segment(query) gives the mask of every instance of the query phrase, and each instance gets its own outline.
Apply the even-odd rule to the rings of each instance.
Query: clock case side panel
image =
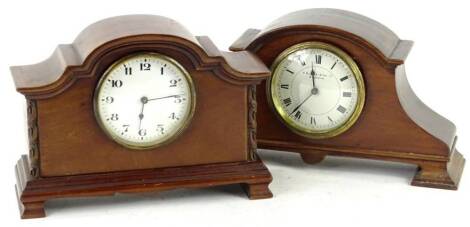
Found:
[[[405,71],[405,67],[403,63],[395,68],[395,77],[398,97],[403,108],[408,115],[415,123],[440,140],[446,143],[448,150],[445,161],[441,162],[428,162],[424,161],[420,163],[416,174],[411,184],[417,186],[432,187],[457,190],[463,171],[465,164],[465,160],[462,154],[456,148],[457,137],[456,134],[456,128],[454,124],[431,109],[422,102],[416,95],[409,84]]]
[[[377,140],[377,133],[368,133],[368,127],[378,127],[364,116],[360,116],[354,127],[347,132],[335,138],[320,141],[310,140],[294,134],[278,120],[269,104],[265,93],[258,92],[258,146],[262,148],[291,151],[300,153],[305,162],[314,163],[321,161],[327,155],[336,155],[378,159],[405,162],[419,165],[418,171],[411,184],[415,185],[456,190],[464,164],[464,159],[455,149],[455,126],[450,122],[437,114],[424,105],[412,92],[402,73],[403,69],[402,65],[412,46],[412,41],[401,40],[395,35],[383,39],[384,45],[392,45],[388,52],[383,48],[374,46],[371,41],[377,34],[388,33],[388,29],[376,25],[368,26],[353,26],[350,21],[343,23],[352,27],[340,29],[330,23],[339,24],[343,20],[349,20],[346,11],[338,11],[343,19],[339,20],[337,16],[322,16],[316,23],[312,23],[313,15],[310,19],[305,13],[309,14],[307,9],[300,18],[288,18],[282,17],[265,30],[249,29],[229,48],[233,51],[248,50],[255,54],[269,67],[278,54],[288,47],[302,42],[313,41],[321,41],[335,45],[348,52],[359,65],[364,74],[367,94],[364,113],[373,106],[382,103],[381,111],[388,111],[385,105],[388,101],[393,108],[395,119],[403,126],[401,130],[393,130],[394,124],[390,124],[381,130],[393,131],[393,139],[383,138],[381,147],[379,143],[374,147],[366,146]],[[380,89],[372,89],[372,83],[376,84],[381,76],[383,85],[373,87]],[[362,24],[378,23],[374,21],[362,18]],[[387,98],[377,92],[384,88],[388,93]],[[371,137],[367,140],[358,140],[354,134],[361,134],[364,138]],[[266,82],[258,86],[258,90],[266,90]],[[357,14],[353,14],[353,21],[358,21]],[[413,146],[407,146],[406,143],[413,144],[412,140],[416,140]],[[408,99],[408,105],[402,102]],[[436,121],[440,127],[435,127]],[[316,14],[313,9],[311,14]],[[358,32],[362,29],[367,31]]]

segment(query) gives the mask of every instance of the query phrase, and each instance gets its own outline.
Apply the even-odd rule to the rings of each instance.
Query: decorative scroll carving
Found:
[[[37,110],[36,101],[34,100],[27,99],[27,115],[28,127],[29,149],[29,157],[30,167],[31,171],[30,172],[31,176],[36,178],[39,177],[39,145],[37,117]]]
[[[257,129],[256,116],[257,105],[256,96],[256,85],[249,85],[248,88],[248,140],[249,156],[251,160],[255,160],[256,158],[257,143],[256,142],[256,127]]]

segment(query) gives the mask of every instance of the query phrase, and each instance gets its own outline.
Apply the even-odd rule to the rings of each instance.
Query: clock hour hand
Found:
[[[140,113],[139,114],[139,132],[141,129],[141,125],[143,117],[144,119],[144,115],[143,113],[145,104],[148,102],[148,98],[144,96],[140,99],[140,100],[142,104]]]
[[[315,84],[315,76],[316,74],[313,67],[313,63],[312,61],[312,65],[310,73],[312,80],[312,86],[313,84],[312,90],[312,94],[314,95],[318,94],[318,89]]]
[[[310,74],[312,78],[312,83],[314,88],[315,86],[315,78],[314,80],[315,72],[313,67],[313,63],[312,61],[312,65]]]
[[[161,97],[154,98],[150,99],[147,99],[147,101],[159,100],[160,99],[170,98],[172,97],[177,98],[181,96],[183,94],[180,94],[176,95],[172,95]]]

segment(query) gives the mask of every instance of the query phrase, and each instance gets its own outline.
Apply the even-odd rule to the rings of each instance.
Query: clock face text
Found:
[[[274,70],[273,77],[271,81],[270,90],[274,105],[283,120],[290,126],[302,132],[313,134],[321,134],[332,132],[345,125],[358,110],[361,89],[358,82],[358,74],[351,68],[351,64],[346,61],[337,53],[321,47],[312,46],[295,50],[281,59]],[[360,83],[363,77],[359,75]]]
[[[110,67],[103,76],[100,81],[95,94],[95,112],[102,127],[110,137],[119,143],[132,148],[144,148],[153,147],[166,142],[181,132],[185,127],[191,116],[194,103],[193,89],[191,79],[183,67],[171,58],[158,54],[146,53],[129,56],[119,61]]]

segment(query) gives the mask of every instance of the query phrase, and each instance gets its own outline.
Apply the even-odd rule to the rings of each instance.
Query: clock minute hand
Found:
[[[178,94],[180,95],[172,95],[161,97],[160,97],[149,99],[146,101],[150,101],[162,99],[174,97],[177,98],[181,96],[183,94]]]
[[[289,116],[296,112],[309,98],[313,96],[313,93],[312,93],[306,98],[295,108],[294,109],[289,115]]]

